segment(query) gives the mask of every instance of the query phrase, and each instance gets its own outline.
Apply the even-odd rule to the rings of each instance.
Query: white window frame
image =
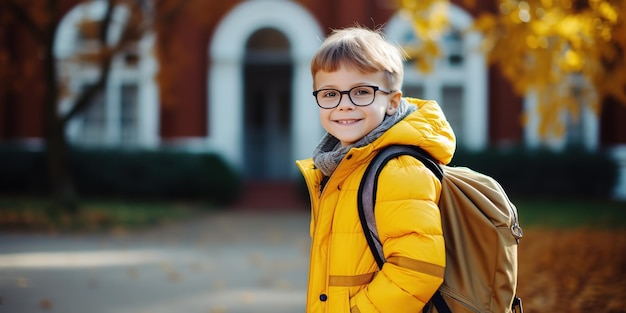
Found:
[[[146,33],[137,44],[136,52],[139,58],[137,64],[131,67],[127,66],[121,54],[114,58],[106,86],[103,92],[103,100],[105,104],[105,124],[100,142],[88,143],[97,146],[118,146],[122,144],[121,126],[122,112],[121,106],[122,86],[128,84],[137,86],[137,141],[130,146],[148,148],[156,147],[159,143],[158,129],[159,125],[159,106],[158,89],[155,78],[158,65],[153,50],[155,38],[154,33]],[[64,16],[57,31],[54,44],[54,53],[57,61],[59,73],[59,79],[66,80],[69,94],[60,99],[58,107],[60,114],[66,113],[74,102],[79,92],[83,86],[95,83],[100,75],[100,68],[74,62],[75,55],[80,51],[91,48],[88,42],[79,42],[79,23],[85,20],[102,20],[106,10],[106,3],[102,1],[92,1],[77,5]],[[118,40],[128,13],[123,7],[117,7],[114,12],[108,42],[113,43]],[[66,131],[69,141],[81,145],[81,132],[83,128],[83,120],[78,116],[69,121]]]

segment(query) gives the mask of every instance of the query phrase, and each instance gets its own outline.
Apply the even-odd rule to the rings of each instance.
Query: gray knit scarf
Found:
[[[411,113],[417,109],[416,106],[408,104],[403,98],[395,113],[390,116],[386,116],[381,124],[364,137],[352,145],[342,147],[339,140],[327,132],[323,137],[313,153],[313,160],[316,167],[320,169],[325,176],[330,176],[334,171],[343,158],[352,147],[362,147],[371,143],[380,137],[387,130]]]

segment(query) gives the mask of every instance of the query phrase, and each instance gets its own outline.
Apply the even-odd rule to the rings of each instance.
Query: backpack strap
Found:
[[[366,169],[359,187],[357,203],[359,215],[366,239],[379,268],[381,268],[385,262],[384,256],[376,225],[374,210],[374,206],[376,199],[376,193],[378,182],[378,176],[388,161],[401,155],[410,155],[419,160],[437,176],[440,181],[443,177],[443,171],[437,162],[427,153],[419,147],[413,146],[398,145],[388,147],[378,152]]]
[[[388,161],[401,155],[409,155],[419,160],[436,175],[439,180],[443,179],[444,172],[440,165],[426,152],[420,148],[415,146],[411,146],[398,145],[386,148],[377,153],[366,169],[359,187],[357,203],[359,216],[366,239],[379,268],[382,269],[385,259],[381,243],[377,229],[374,211],[374,205],[376,201],[376,193],[378,182],[378,177],[383,168]],[[440,313],[450,313],[448,306],[438,290],[433,297],[432,302]]]
[[[434,294],[430,300],[430,301],[435,307],[436,308],[438,313],[452,313],[443,296],[439,290],[437,290]],[[424,307],[423,313],[429,312],[425,309],[428,307]]]

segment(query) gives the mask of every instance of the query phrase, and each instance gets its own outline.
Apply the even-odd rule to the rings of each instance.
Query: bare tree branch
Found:
[[[102,22],[100,26],[99,33],[99,39],[101,46],[106,46],[107,42],[108,35],[113,14],[115,4],[110,1],[107,1],[107,8]]]

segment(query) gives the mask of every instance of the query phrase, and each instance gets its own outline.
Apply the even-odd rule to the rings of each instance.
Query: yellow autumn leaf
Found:
[[[486,14],[482,14],[474,21],[473,28],[479,31],[488,31],[494,29],[494,28],[497,24],[496,19],[493,15]]]
[[[552,27],[552,23],[544,19],[540,19],[542,20],[534,20],[528,25],[530,28],[530,32],[539,36],[543,36],[548,35],[551,31]]]
[[[566,38],[576,38],[580,32],[580,28],[581,28],[579,19],[574,16],[568,16],[559,21],[556,25],[556,29],[558,34]]]
[[[626,49],[626,23],[622,20],[626,13],[626,1],[610,0],[590,0],[582,3],[574,0],[526,0],[522,1],[496,0],[497,10],[493,13],[481,13],[475,20],[470,30],[480,32],[484,35],[481,45],[489,65],[497,66],[511,84],[516,93],[523,96],[532,91],[537,94],[540,133],[543,138],[564,136],[567,129],[563,116],[565,112],[573,118],[577,116],[581,107],[585,106],[599,113],[602,100],[611,97],[626,103],[626,59],[623,54]],[[443,29],[431,27],[443,24],[440,18],[432,16],[431,5],[442,0],[403,0],[406,9],[410,7],[416,33],[421,38],[420,45],[412,52],[416,59],[415,66],[424,71],[432,68],[437,51],[432,44]],[[581,75],[591,92],[579,92],[574,96],[571,91],[582,86],[574,84],[572,78],[573,74]]]
[[[564,55],[563,62],[561,63],[562,69],[568,72],[576,72],[581,70],[582,68],[582,64],[583,62],[582,57],[578,52],[571,50],[567,50]]]
[[[611,23],[613,24],[617,22],[618,18],[618,13],[616,9],[609,3],[606,1],[600,1],[598,5],[597,10],[599,12],[600,16],[607,20]]]

